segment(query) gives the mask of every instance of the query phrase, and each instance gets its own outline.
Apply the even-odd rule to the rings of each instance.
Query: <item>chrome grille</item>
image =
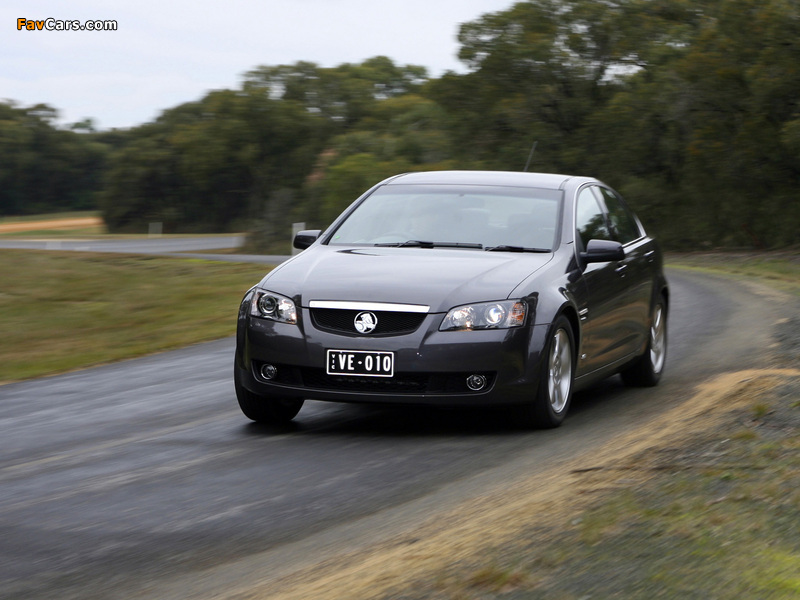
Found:
[[[311,308],[310,312],[314,326],[318,329],[339,334],[355,336],[365,335],[370,337],[407,334],[415,332],[427,316],[423,313],[384,311],[371,311],[377,318],[377,325],[374,331],[367,334],[362,334],[357,331],[354,324],[356,316],[363,311],[347,309]]]

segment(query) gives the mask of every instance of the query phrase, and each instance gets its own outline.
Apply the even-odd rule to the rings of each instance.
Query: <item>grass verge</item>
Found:
[[[138,255],[116,255],[35,251],[0,250],[0,383],[41,376],[166,350],[231,335],[235,332],[237,307],[245,290],[261,279],[268,268],[263,265],[217,262],[198,259],[177,259]]]
[[[695,271],[729,275],[745,278],[754,278],[764,283],[785,291],[800,293],[800,250],[768,252],[717,252],[682,254],[678,253],[671,253],[667,255],[666,265]]]
[[[639,457],[634,468],[654,473],[645,485],[622,485],[617,492],[590,507],[557,542],[559,547],[572,547],[575,551],[565,560],[548,568],[549,585],[540,585],[541,596],[582,597],[587,591],[599,597],[650,598],[655,596],[681,598],[800,598],[800,540],[797,535],[800,524],[800,411],[797,404],[797,381],[757,393],[720,428],[685,446],[662,448]],[[632,481],[641,477],[627,472],[631,468],[620,464],[620,478]]]
[[[475,599],[500,598],[506,599],[653,598],[757,598],[793,599],[800,597],[800,437],[799,377],[742,389],[734,400],[742,405],[714,430],[680,444],[651,449],[628,461],[607,465],[598,471],[577,472],[579,491],[602,493],[559,529],[520,531],[519,539],[530,538],[528,546],[510,552],[495,548],[490,559],[494,575],[477,577],[466,564],[430,585],[427,592],[443,598]],[[425,595],[411,594],[407,598],[421,598]]]

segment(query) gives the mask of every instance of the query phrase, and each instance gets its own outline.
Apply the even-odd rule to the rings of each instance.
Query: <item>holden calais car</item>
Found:
[[[293,419],[306,399],[375,404],[506,407],[526,426],[558,427],[567,413],[573,392],[617,372],[630,385],[653,386],[659,382],[666,360],[669,291],[658,246],[617,193],[595,178],[515,172],[444,171],[403,174],[387,179],[364,193],[324,231],[300,231],[293,244],[304,251],[272,270],[246,294],[239,309],[234,374],[235,389],[241,410],[253,421],[275,423]]]

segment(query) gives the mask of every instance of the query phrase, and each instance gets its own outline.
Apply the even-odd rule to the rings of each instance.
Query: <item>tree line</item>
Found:
[[[126,130],[93,131],[90,121],[59,129],[52,107],[0,104],[0,215],[99,207],[111,231],[145,231],[148,222],[163,222],[165,232],[250,231],[253,244],[264,249],[285,241],[288,224],[297,220],[321,228],[373,183],[398,172],[447,168],[521,170],[535,144],[529,170],[594,175],[621,191],[652,231],[670,248],[743,247],[785,247],[800,243],[800,8],[795,0],[538,0],[523,2],[460,26],[460,56],[468,71],[431,78],[423,67],[397,64],[383,56],[330,68],[307,62],[259,67],[246,74],[237,89],[212,91],[199,100],[166,110],[153,122]]]

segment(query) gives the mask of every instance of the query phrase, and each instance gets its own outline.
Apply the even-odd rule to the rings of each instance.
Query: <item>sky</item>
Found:
[[[510,9],[515,0],[161,0],[69,0],[4,0],[0,9],[0,98],[25,106],[45,103],[58,110],[62,126],[91,117],[99,129],[132,127],[155,119],[163,110],[202,98],[208,90],[238,88],[244,73],[262,65],[290,64],[303,60],[329,67],[382,55],[390,57],[396,64],[424,65],[433,78],[447,71],[465,72],[465,67],[457,58],[459,25],[487,13]],[[18,29],[18,19],[58,22],[97,20],[116,20],[117,31],[70,31]]]

